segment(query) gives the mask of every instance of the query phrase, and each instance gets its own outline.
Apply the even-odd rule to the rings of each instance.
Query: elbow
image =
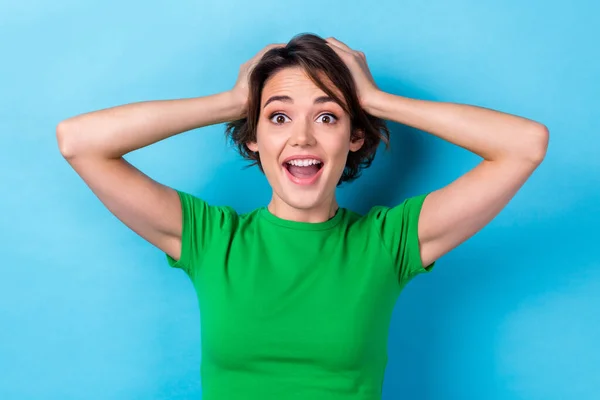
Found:
[[[527,154],[528,160],[536,164],[541,164],[545,157],[547,152],[549,141],[549,132],[548,128],[544,124],[536,123],[535,127],[531,131],[529,135],[528,148]]]
[[[73,130],[70,126],[68,120],[63,120],[57,125],[56,130],[56,138],[59,150],[61,154],[65,159],[69,160],[75,157],[75,152],[73,140]]]

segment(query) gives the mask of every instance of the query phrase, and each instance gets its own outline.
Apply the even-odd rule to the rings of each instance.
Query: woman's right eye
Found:
[[[289,119],[285,114],[279,113],[274,113],[276,114],[272,114],[270,117],[271,122],[276,123],[274,124],[280,125],[286,122],[286,117],[289,121]]]

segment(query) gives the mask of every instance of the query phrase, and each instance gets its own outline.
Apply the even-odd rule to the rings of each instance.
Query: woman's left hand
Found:
[[[355,51],[337,39],[331,37],[326,40],[329,45],[342,59],[348,67],[351,72],[356,85],[361,106],[365,111],[369,112],[370,102],[373,97],[377,95],[380,91],[376,84],[368,67],[365,54],[360,51]]]

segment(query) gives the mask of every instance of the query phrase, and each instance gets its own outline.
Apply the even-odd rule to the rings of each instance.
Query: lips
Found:
[[[315,183],[322,174],[324,164],[321,158],[313,155],[297,155],[286,158],[282,164],[282,167],[287,177],[294,183],[298,185],[311,185]]]
[[[309,177],[300,177],[292,175],[292,173],[285,166],[281,166],[284,171],[287,177],[295,184],[305,186],[314,184],[319,178],[322,175],[324,168],[320,168],[315,174]]]

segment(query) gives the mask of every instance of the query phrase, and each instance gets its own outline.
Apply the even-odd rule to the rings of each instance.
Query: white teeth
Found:
[[[302,166],[306,167],[306,166],[319,164],[322,162],[321,161],[314,159],[294,159],[287,162],[288,164],[296,166]]]

